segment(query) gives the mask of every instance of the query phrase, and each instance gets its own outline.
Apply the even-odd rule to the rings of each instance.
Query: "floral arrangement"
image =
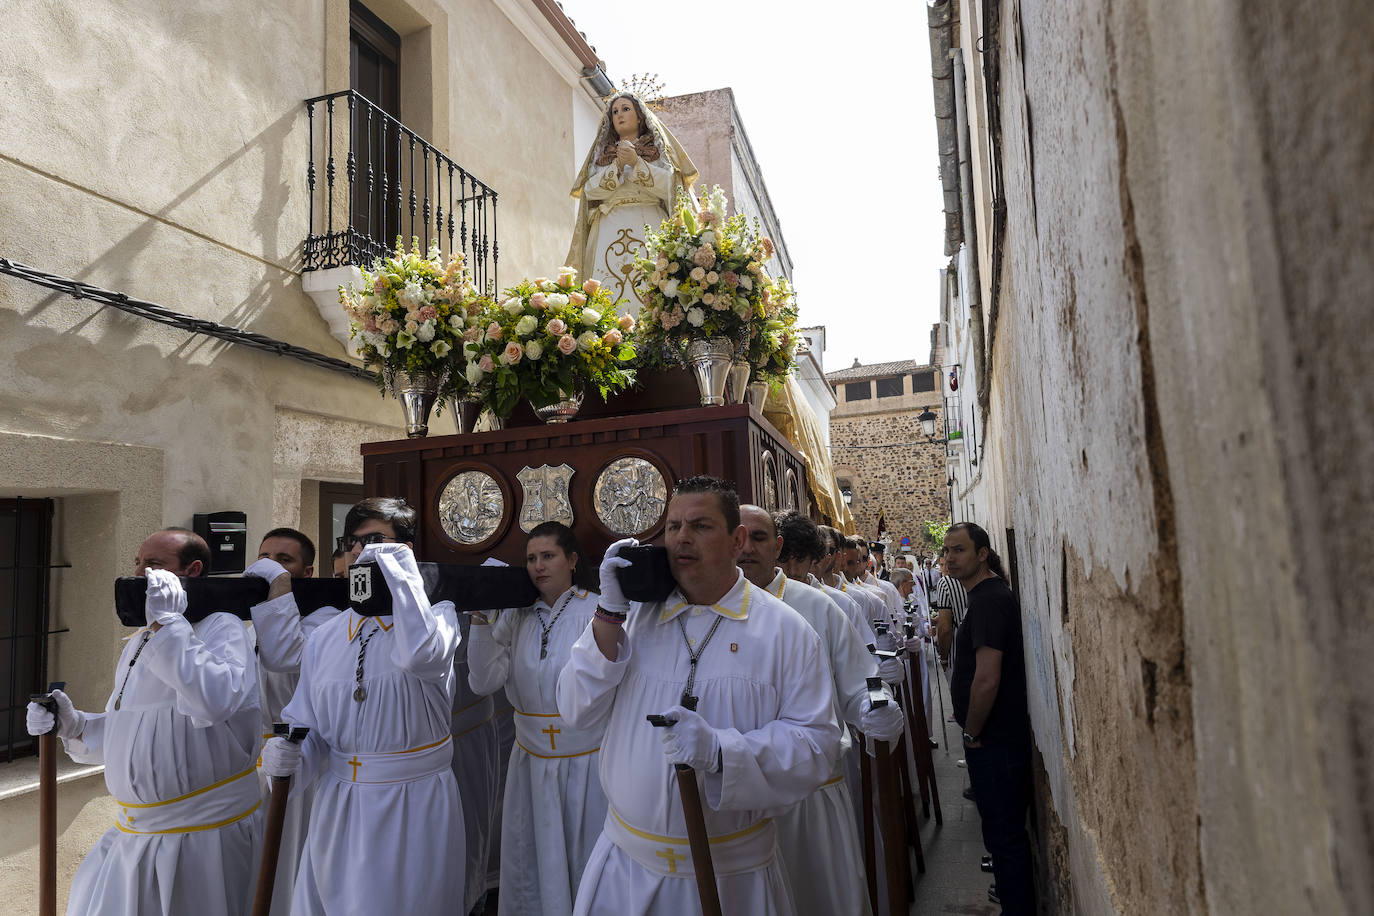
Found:
[[[636,357],[633,339],[636,321],[631,315],[619,316],[609,292],[593,278],[579,285],[574,269],[565,267],[556,279],[525,280],[505,291],[503,300],[492,304],[463,332],[467,357],[465,371],[467,385],[480,392],[484,405],[500,418],[509,417],[522,396],[538,408],[581,394],[586,387],[595,387],[604,398],[633,384],[634,372],[625,365]]]
[[[635,261],[642,278],[639,348],[648,362],[679,354],[688,341],[723,336],[735,342],[738,353],[747,351],[753,324],[776,317],[782,303],[791,301],[791,292],[770,278],[762,266],[774,254],[773,242],[759,234],[757,223],[740,214],[728,216],[725,193],[717,186],[710,190],[701,206],[684,194],[678,198],[676,214],[647,236],[645,256]],[[781,326],[772,329],[781,344]],[[753,338],[766,328],[759,324]]]
[[[418,238],[413,238],[408,252],[399,237],[393,254],[362,270],[361,286],[339,287],[340,302],[350,319],[350,338],[356,341],[365,364],[378,370],[378,386],[385,388],[386,377],[393,372],[430,373],[447,379],[446,388],[466,385],[460,365],[452,371],[463,356],[462,344],[465,331],[490,301],[479,294],[460,254],[453,255],[446,265],[442,262],[437,242],[432,242],[427,254],[421,255]]]
[[[764,382],[776,389],[796,367],[795,357],[800,336],[796,328],[798,312],[791,286],[784,277],[764,285],[762,296],[763,314],[753,313],[747,323],[747,335],[744,356],[752,368],[751,381]]]

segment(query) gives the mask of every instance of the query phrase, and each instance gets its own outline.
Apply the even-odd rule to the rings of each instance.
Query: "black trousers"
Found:
[[[1017,916],[1036,913],[1030,843],[1025,826],[1030,797],[1030,745],[1018,742],[1013,745],[998,745],[964,748],[967,769],[980,817],[984,844],[993,859],[993,872],[1004,915]]]

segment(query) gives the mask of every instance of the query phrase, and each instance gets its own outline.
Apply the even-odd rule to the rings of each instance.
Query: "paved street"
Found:
[[[958,726],[950,721],[942,734],[940,726],[941,698],[946,716],[951,708],[947,682],[937,677],[932,685],[932,703],[935,708],[936,727],[934,736],[942,745],[932,753],[944,822],[938,827],[933,817],[922,821],[921,837],[927,869],[925,875],[917,876],[912,914],[969,914],[995,916],[1000,909],[988,901],[987,890],[993,875],[981,871],[979,865],[983,852],[978,815],[974,804],[961,795],[967,784],[966,771],[955,764],[962,755]],[[941,697],[933,695],[938,682]],[[945,738],[946,733],[950,741],[947,749]]]

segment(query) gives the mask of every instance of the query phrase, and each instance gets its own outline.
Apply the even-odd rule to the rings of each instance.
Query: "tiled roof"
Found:
[[[825,376],[826,380],[831,383],[852,381],[905,374],[923,369],[933,369],[934,367],[916,360],[900,361],[858,366],[827,372]]]

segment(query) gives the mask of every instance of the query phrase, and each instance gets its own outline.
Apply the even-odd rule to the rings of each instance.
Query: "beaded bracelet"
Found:
[[[594,613],[594,617],[618,626],[625,624],[628,614],[610,611],[598,605]]]

